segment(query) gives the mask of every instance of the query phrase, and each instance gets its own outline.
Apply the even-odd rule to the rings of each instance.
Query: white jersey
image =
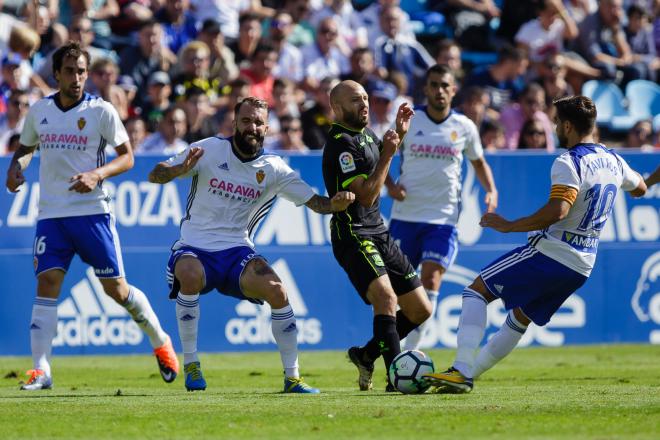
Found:
[[[305,203],[315,194],[314,190],[306,183],[279,156],[271,154],[263,154],[250,161],[243,161],[232,150],[232,139],[213,137],[194,143],[186,150],[168,160],[169,165],[177,165],[183,161],[192,147],[201,147],[205,152],[195,166],[186,176],[192,176],[192,182],[187,204],[185,217],[181,221],[181,237],[173,249],[186,245],[209,251],[218,251],[238,246],[254,246],[250,236],[259,222],[268,212],[278,194],[298,205]]]
[[[530,243],[547,256],[586,276],[590,274],[595,262],[600,233],[609,216],[619,188],[628,191],[635,189],[639,183],[640,178],[619,155],[599,144],[579,144],[555,159],[551,172],[552,185],[563,185],[578,189],[577,197],[567,216],[544,230],[530,233]]]
[[[456,225],[460,211],[461,175],[464,154],[470,160],[477,160],[484,155],[478,131],[474,123],[464,115],[452,111],[446,119],[438,123],[430,119],[425,108],[417,109],[401,148],[401,174],[399,181],[406,189],[407,195],[403,201],[394,201],[391,218],[405,221],[438,224]]]
[[[80,193],[68,190],[71,185],[70,178],[76,174],[93,170],[106,163],[105,149],[106,145],[115,147],[129,141],[127,133],[115,108],[101,98],[85,93],[80,102],[73,107],[65,110],[61,108],[53,95],[39,100],[30,107],[20,138],[20,143],[27,146],[39,145],[40,165],[39,171],[40,191],[38,219],[90,215],[110,212],[109,196],[101,183],[89,193]]]

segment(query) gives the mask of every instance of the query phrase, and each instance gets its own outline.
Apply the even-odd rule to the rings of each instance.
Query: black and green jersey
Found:
[[[355,131],[335,123],[331,126],[328,142],[324,145],[322,167],[324,181],[329,197],[333,197],[337,192],[348,189],[349,185],[359,176],[367,178],[373,173],[380,156],[382,143],[371,129],[366,128],[361,131]],[[333,214],[333,233],[337,234],[339,238],[355,233],[362,235],[372,235],[388,231],[381,216],[379,198],[372,207],[366,208],[356,201],[350,205],[346,211]]]

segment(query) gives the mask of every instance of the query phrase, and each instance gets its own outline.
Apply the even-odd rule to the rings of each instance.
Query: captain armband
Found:
[[[550,199],[556,198],[564,200],[573,205],[577,197],[578,191],[574,188],[569,186],[563,185],[553,185],[551,188]]]

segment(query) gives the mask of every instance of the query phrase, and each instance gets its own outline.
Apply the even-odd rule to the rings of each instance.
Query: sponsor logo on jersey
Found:
[[[230,319],[225,326],[225,335],[230,344],[235,345],[243,344],[258,345],[274,343],[271,328],[271,308],[267,305],[262,306],[245,301],[241,301],[235,308],[238,317]],[[285,260],[279,259],[273,263],[272,267],[281,279],[286,288],[288,298],[296,317],[295,328],[292,322],[284,331],[298,331],[297,339],[299,344],[306,344],[315,345],[320,343],[323,336],[321,323],[317,318],[309,317],[309,312],[295,280]]]
[[[248,186],[225,181],[225,180],[213,177],[209,182],[209,187],[208,191],[214,194],[221,196],[246,202],[254,202],[261,196],[261,192],[257,189]]]
[[[86,122],[85,118],[81,117],[77,122],[77,127],[78,125],[79,130],[84,130],[82,129],[86,126]]]
[[[219,167],[217,168],[228,171],[229,169],[228,165],[225,161],[225,163],[223,163],[217,166]]]
[[[460,155],[460,150],[456,149],[449,145],[434,145],[428,144],[414,143],[410,145],[410,150],[411,154],[415,157],[434,158],[452,158],[456,157]]]
[[[650,255],[643,264],[641,270],[640,275],[637,281],[636,288],[631,299],[631,306],[639,321],[645,323],[649,321],[656,325],[655,329],[651,330],[649,334],[649,342],[653,344],[660,344],[660,330],[657,326],[660,326],[660,250]]]
[[[572,247],[582,252],[595,253],[597,250],[599,239],[598,237],[590,237],[570,232],[564,231],[562,235],[562,241],[567,243]]]
[[[47,118],[44,118],[40,123],[40,125],[47,125],[48,123]]]
[[[144,336],[137,324],[131,319],[127,311],[104,293],[102,286],[91,267],[86,270],[86,276],[71,288],[70,296],[60,303],[57,308],[58,319],[57,328],[57,335],[53,341],[53,346],[66,346],[70,347],[89,346],[131,346],[140,344]]]
[[[260,170],[256,172],[256,177],[257,183],[261,184],[263,181],[265,177],[265,172],[262,170]]]
[[[356,166],[352,154],[348,152],[342,152],[339,157],[339,161],[342,172],[346,173],[352,171],[356,170]]]

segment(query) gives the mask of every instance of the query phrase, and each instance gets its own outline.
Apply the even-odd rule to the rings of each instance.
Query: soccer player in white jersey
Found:
[[[451,103],[457,89],[454,75],[449,67],[444,65],[435,65],[428,69],[423,90],[427,100],[427,106],[417,110],[411,122],[411,127],[401,146],[401,175],[396,183],[388,176],[386,183],[389,194],[394,200],[391,216],[390,232],[416,269],[421,263],[421,280],[433,308],[431,319],[435,316],[439,291],[443,275],[455,259],[458,247],[456,226],[460,211],[461,175],[464,154],[470,161],[478,178],[486,192],[485,199],[487,212],[492,212],[497,206],[498,195],[490,167],[484,157],[477,126],[468,118],[451,110]],[[432,320],[428,320],[407,335],[404,348],[411,351],[418,348],[422,334]]]
[[[109,202],[109,197],[103,186],[103,180],[128,170],[133,166],[133,155],[126,131],[114,107],[100,98],[84,93],[84,85],[88,76],[89,54],[75,42],[69,42],[53,54],[53,71],[59,87],[58,92],[36,102],[29,110],[20,139],[21,146],[14,155],[7,173],[6,187],[16,193],[25,181],[23,174],[38,145],[40,152],[39,180],[40,184],[39,210],[34,247],[34,264],[37,281],[37,293],[32,312],[30,335],[34,369],[29,371],[30,379],[20,388],[27,391],[52,388],[50,360],[53,340],[57,329],[57,301],[65,274],[75,254],[92,267],[105,292],[128,311],[140,328],[148,335],[163,378],[167,383],[173,381],[179,370],[178,362],[169,337],[163,330],[145,294],[136,287],[128,284],[125,277],[119,240]],[[106,163],[105,152],[106,144],[117,150],[117,157]]]
[[[206,386],[197,352],[197,335],[200,316],[199,295],[215,290],[223,294],[259,304],[268,302],[271,308],[272,332],[280,353],[284,371],[284,393],[319,393],[318,389],[311,387],[304,382],[298,372],[297,330],[295,317],[282,282],[263,257],[255,251],[251,233],[273,204],[276,196],[280,195],[298,205],[304,205],[321,214],[343,211],[356,199],[352,192],[339,192],[331,199],[317,195],[280,157],[263,152],[263,141],[268,129],[267,102],[250,96],[235,106],[234,135],[229,138],[208,138],[192,144],[188,149],[167,161],[157,164],[148,177],[150,181],[163,184],[177,177],[193,177],[184,219],[181,223],[181,237],[172,248],[167,273],[171,299],[176,297],[176,315],[184,356],[185,386],[189,391],[204,390]]]
[[[529,243],[506,254],[484,268],[471,285],[464,290],[462,308],[457,338],[458,346],[454,365],[444,372],[425,375],[432,385],[438,386],[438,392],[453,393],[466,393],[473,389],[473,380],[492,367],[514,349],[531,321],[540,326],[545,325],[568,297],[586,282],[594,265],[600,234],[610,214],[619,188],[636,197],[644,195],[647,188],[642,177],[630,168],[620,156],[600,144],[594,143],[592,134],[596,117],[596,107],[588,97],[572,96],[554,102],[558,114],[555,118],[556,132],[561,146],[569,150],[554,160],[551,172],[551,187],[549,201],[534,214],[510,221],[494,213],[486,213],[479,224],[503,232],[529,232]],[[487,304],[500,298],[509,312],[505,323],[477,354],[487,323]]]

